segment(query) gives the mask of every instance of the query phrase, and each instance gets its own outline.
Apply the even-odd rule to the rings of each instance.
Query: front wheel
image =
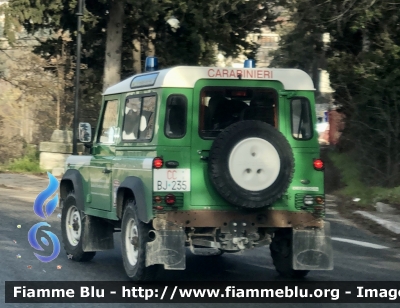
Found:
[[[90,261],[96,254],[96,252],[84,252],[83,249],[82,236],[83,238],[83,222],[82,224],[83,213],[79,210],[74,192],[70,192],[66,198],[62,210],[61,229],[64,248],[68,256],[72,256],[72,260],[81,262]]]
[[[121,237],[122,235],[122,254],[125,271],[130,279],[136,282],[153,280],[157,272],[156,266],[154,265],[146,267],[146,244],[150,240],[149,236],[150,226],[144,223],[138,219],[137,209],[133,201],[129,201],[125,208],[122,220]]]
[[[276,271],[282,276],[288,278],[303,278],[310,272],[307,270],[294,270],[292,266],[292,255],[293,257],[292,248],[292,231],[285,229],[276,232],[272,240],[270,247],[271,254]]]

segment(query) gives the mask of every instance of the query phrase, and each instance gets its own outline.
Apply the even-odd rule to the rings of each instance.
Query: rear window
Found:
[[[298,97],[291,100],[291,117],[292,135],[295,139],[300,140],[310,140],[313,136],[312,123],[310,103],[308,99],[303,97]]]
[[[187,109],[187,100],[186,96],[178,94],[173,94],[168,97],[167,102],[166,114],[165,125],[165,134],[168,138],[175,139],[182,138],[186,135]]]
[[[257,120],[265,122],[275,127],[277,126],[277,93],[274,89],[262,88],[255,88],[217,87],[207,87],[202,89],[200,96],[200,109],[199,134],[204,139],[211,139],[216,137],[220,132],[233,123],[244,120]]]

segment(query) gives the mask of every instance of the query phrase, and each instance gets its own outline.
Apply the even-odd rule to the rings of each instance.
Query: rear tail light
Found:
[[[315,170],[320,171],[324,169],[324,162],[320,159],[314,159],[313,162],[313,166]]]
[[[314,206],[313,213],[314,217],[322,217],[324,214],[324,206],[320,205],[316,205],[318,206]]]
[[[303,197],[303,201],[304,205],[312,205],[316,204],[316,207],[321,206],[323,206],[325,203],[324,197],[320,196],[317,196],[315,197],[311,195],[306,195]]]
[[[320,205],[324,205],[325,204],[324,199],[323,197],[317,196],[315,199],[316,203]]]
[[[153,167],[157,169],[161,168],[163,165],[163,159],[160,157],[156,157],[155,159],[154,157],[153,163]]]
[[[169,194],[165,196],[165,202],[167,205],[171,205],[175,204],[176,200],[176,198],[173,194]]]
[[[162,202],[162,197],[160,196],[155,196],[154,198],[154,202],[158,204]]]

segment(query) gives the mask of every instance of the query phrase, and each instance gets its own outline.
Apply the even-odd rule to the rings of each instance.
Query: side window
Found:
[[[125,112],[124,121],[122,135],[122,139],[126,141],[142,141],[151,140],[153,133],[154,127],[154,123],[156,100],[156,96],[151,96],[147,97],[135,97],[127,98],[125,105]]]
[[[118,118],[118,100],[105,101],[105,107],[101,124],[97,142],[102,143],[114,143],[118,135],[118,128],[117,124]]]
[[[146,140],[151,140],[153,135],[155,117],[156,97],[157,96],[151,96],[149,97],[144,97],[143,100],[143,108],[141,116],[140,126],[139,139]]]
[[[295,98],[291,100],[291,112],[292,132],[292,136],[296,139],[303,140],[307,140],[311,139],[313,135],[311,113],[309,100],[306,98]]]
[[[136,140],[138,136],[140,118],[141,104],[141,98],[136,97],[134,98],[129,98],[126,100],[124,114],[125,112],[124,121],[122,136],[122,140]]]
[[[182,138],[186,135],[187,115],[187,98],[183,95],[179,95],[170,95],[167,100],[167,105],[165,119],[165,134],[168,138],[175,139]]]

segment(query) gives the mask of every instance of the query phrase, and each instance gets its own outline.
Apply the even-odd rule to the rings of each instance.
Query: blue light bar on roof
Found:
[[[146,72],[150,71],[154,71],[158,70],[158,58],[156,57],[147,57],[145,63],[145,70]]]
[[[251,59],[247,59],[249,60],[245,60],[244,64],[244,68],[255,68],[255,60]]]

